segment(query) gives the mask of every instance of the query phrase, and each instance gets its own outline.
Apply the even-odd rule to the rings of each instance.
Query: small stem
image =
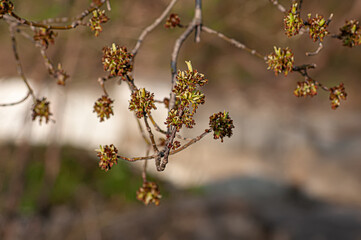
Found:
[[[147,35],[149,33],[157,27],[161,22],[168,14],[174,5],[177,1],[178,0],[172,0],[167,7],[157,19],[150,25],[143,30],[137,41],[136,45],[132,51],[132,53],[134,56],[135,57],[144,39]]]
[[[202,30],[210,34],[213,34],[222,39],[228,42],[234,46],[240,49],[244,50],[253,55],[264,60],[266,60],[266,56],[263,55],[259,53],[255,50],[247,47],[247,46],[240,42],[232,38],[230,38],[226,36],[222,33],[216,31],[208,27],[204,26],[202,26]]]
[[[18,74],[20,75],[27,87],[30,95],[32,96],[34,103],[36,102],[36,98],[34,92],[29,83],[23,71],[19,57],[16,44],[16,40],[13,26],[10,25],[9,29],[12,43],[12,47],[14,56],[16,61],[17,69]]]
[[[213,130],[212,129],[208,129],[200,135],[195,138],[191,140],[187,143],[183,145],[179,148],[170,152],[170,155],[172,155],[184,150],[185,149],[189,147],[191,145],[202,139],[204,137],[209,133]]]
[[[316,51],[312,52],[306,52],[306,56],[314,56],[318,54],[323,48],[323,44],[320,42],[319,41],[319,45]]]
[[[46,24],[39,23],[27,20],[22,18],[13,12],[10,13],[9,16],[10,15],[16,19],[20,24],[27,25],[32,27],[36,27],[48,29],[59,30],[67,30],[76,28],[79,24],[80,25],[82,20],[92,12],[95,10],[99,9],[105,2],[107,0],[102,0],[100,4],[98,5],[99,6],[91,7],[80,14],[71,24],[63,26],[57,26]]]
[[[282,12],[283,13],[287,12],[286,11],[285,7],[278,2],[278,0],[269,0],[270,2],[278,8],[278,10]]]
[[[18,101],[10,103],[0,104],[0,108],[1,107],[13,106],[19,104],[23,102],[30,96],[31,96],[31,94],[29,90],[27,94],[25,97]]]

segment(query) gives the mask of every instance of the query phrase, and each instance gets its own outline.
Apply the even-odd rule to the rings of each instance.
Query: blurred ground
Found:
[[[182,133],[190,138],[206,128],[210,114],[226,109],[234,120],[235,127],[234,136],[222,144],[209,137],[172,158],[164,173],[155,173],[153,163],[149,166],[153,177],[162,182],[161,189],[164,196],[161,206],[146,208],[135,202],[135,191],[141,184],[139,166],[121,163],[107,175],[98,169],[93,150],[100,144],[114,143],[122,154],[129,156],[144,155],[145,150],[131,113],[127,111],[128,90],[126,86],[109,83],[110,94],[116,102],[115,116],[106,123],[99,123],[92,111],[92,104],[102,94],[96,79],[104,74],[100,61],[102,47],[115,42],[132,48],[142,29],[159,15],[169,1],[122,0],[112,2],[111,21],[104,26],[104,30],[97,39],[85,28],[59,33],[55,45],[49,47],[49,54],[54,63],[61,62],[72,77],[65,88],[58,87],[48,78],[40,55],[30,43],[19,37],[20,56],[26,73],[39,96],[45,95],[51,100],[56,124],[38,126],[30,117],[30,101],[19,106],[0,109],[0,225],[3,239],[361,239],[361,120],[360,75],[361,71],[360,48],[345,48],[335,39],[327,39],[321,53],[314,57],[307,57],[303,54],[318,47],[304,35],[288,40],[282,30],[282,14],[266,0],[243,1],[211,0],[203,2],[204,24],[240,41],[264,54],[271,52],[274,45],[294,48],[296,64],[316,63],[318,67],[309,74],[329,87],[344,81],[349,98],[336,111],[331,110],[327,94],[322,92],[312,99],[299,99],[292,96],[297,81],[303,81],[297,74],[275,77],[263,62],[204,32],[200,44],[187,40],[179,58],[178,68],[185,69],[184,60],[192,60],[193,65],[210,79],[205,89],[207,103],[199,108],[196,129]],[[135,82],[155,93],[157,100],[166,97],[170,85],[169,62],[174,42],[183,29],[167,30],[159,27],[148,36],[136,59]],[[5,102],[23,97],[25,90],[16,75],[15,63],[11,54],[10,41],[5,24],[0,21],[0,101]],[[74,0],[35,1],[14,1],[18,15],[34,20],[57,16],[74,16],[87,6],[88,1]],[[335,14],[329,30],[336,32],[346,19],[360,19],[361,4],[359,0],[342,1],[304,1],[304,13]],[[185,0],[176,5],[174,9],[185,23],[192,18],[193,1]],[[160,124],[165,117],[165,111],[161,111],[156,117]],[[279,1],[287,6],[290,1]]]

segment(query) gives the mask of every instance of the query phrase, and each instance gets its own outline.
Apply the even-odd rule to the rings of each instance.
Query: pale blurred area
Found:
[[[204,24],[265,54],[272,52],[274,45],[294,49],[296,64],[316,63],[318,67],[309,74],[320,82],[330,87],[344,83],[349,97],[336,111],[331,109],[327,93],[320,90],[318,96],[311,98],[297,98],[292,94],[298,81],[304,80],[298,73],[275,77],[264,62],[232,46],[220,39],[202,32],[200,44],[193,43],[193,35],[185,42],[178,59],[178,69],[186,69],[185,60],[191,60],[194,68],[205,74],[210,82],[203,89],[206,95],[206,103],[198,108],[195,129],[181,131],[185,137],[194,138],[208,128],[209,116],[216,112],[227,110],[235,124],[233,136],[222,143],[209,136],[179,154],[172,156],[165,172],[157,173],[152,160],[148,165],[151,178],[160,183],[163,198],[160,206],[143,206],[135,200],[135,192],[141,185],[141,163],[129,164],[121,162],[108,173],[103,173],[97,166],[95,149],[100,145],[115,144],[121,156],[145,156],[146,148],[133,113],[128,111],[129,89],[126,84],[111,80],[105,84],[114,103],[114,116],[101,124],[93,111],[93,102],[103,94],[97,79],[105,75],[101,63],[102,48],[114,42],[132,49],[141,31],[159,16],[169,1],[124,0],[111,2],[112,11],[107,14],[111,18],[98,38],[94,37],[87,27],[59,33],[54,45],[49,46],[48,55],[55,65],[60,62],[71,77],[65,87],[57,86],[55,80],[49,78],[38,50],[30,42],[18,35],[19,52],[25,72],[38,97],[48,97],[55,122],[41,123],[31,121],[31,99],[17,106],[0,108],[0,239],[258,239],[326,239],[361,240],[361,88],[361,47],[344,48],[338,40],[329,38],[324,41],[325,48],[315,57],[306,57],[305,52],[317,50],[317,45],[305,35],[287,39],[282,29],[284,16],[266,0],[211,0],[203,1]],[[165,29],[160,26],[147,37],[136,58],[134,77],[137,85],[155,93],[155,98],[159,100],[169,96],[170,84],[170,58],[175,41],[184,29]],[[26,88],[17,75],[6,24],[0,21],[0,103],[16,101],[26,95]],[[15,9],[18,15],[34,20],[58,16],[77,16],[90,2],[85,0],[14,1]],[[347,19],[361,19],[361,0],[325,1],[304,1],[302,15],[319,13],[326,16],[335,13],[329,30],[335,34]],[[194,1],[184,0],[177,3],[172,12],[178,13],[184,25],[192,19]],[[153,115],[163,129],[167,112],[161,104]],[[291,1],[279,1],[288,8]]]

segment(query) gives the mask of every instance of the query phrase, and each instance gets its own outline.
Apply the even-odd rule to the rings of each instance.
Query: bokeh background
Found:
[[[331,109],[327,93],[322,91],[314,98],[297,98],[292,94],[298,81],[304,80],[296,73],[275,77],[264,62],[216,37],[202,32],[201,43],[195,43],[192,36],[185,42],[178,59],[178,69],[186,69],[185,60],[191,60],[194,67],[208,77],[210,83],[204,87],[206,102],[197,113],[197,127],[181,132],[188,137],[194,137],[208,127],[208,116],[219,111],[229,111],[235,126],[233,137],[221,143],[210,136],[173,157],[163,173],[155,172],[153,161],[149,163],[150,178],[159,183],[163,198],[160,206],[144,206],[135,199],[135,192],[141,185],[141,164],[120,163],[106,174],[97,167],[95,148],[102,145],[114,143],[122,156],[143,156],[146,150],[132,113],[128,111],[129,88],[114,81],[107,84],[111,98],[115,99],[115,116],[101,124],[92,111],[93,103],[102,93],[97,81],[98,77],[105,76],[101,62],[102,48],[113,43],[133,48],[141,31],[158,17],[168,4],[169,0],[111,0],[112,11],[106,14],[111,18],[98,38],[86,27],[80,27],[75,30],[59,32],[55,44],[49,47],[48,54],[54,64],[61,62],[64,69],[72,76],[65,87],[57,86],[54,80],[49,78],[38,50],[33,44],[19,35],[17,39],[20,56],[25,72],[38,97],[46,96],[50,101],[55,123],[41,124],[31,121],[31,101],[12,107],[0,108],[0,239],[286,239],[361,239],[361,82],[361,47],[345,48],[338,40],[327,38],[324,42],[325,47],[317,56],[306,57],[305,52],[316,50],[317,46],[306,34],[288,39],[283,32],[283,14],[267,0],[203,0],[203,24],[234,38],[265,55],[273,51],[273,46],[293,48],[296,64],[315,63],[318,67],[310,72],[313,78],[330,87],[344,83],[349,97],[336,111]],[[170,94],[170,58],[175,41],[184,29],[164,29],[161,24],[146,39],[137,56],[134,73],[136,85],[149,89],[159,101]],[[21,99],[27,91],[17,74],[7,24],[0,22],[0,103]],[[35,21],[62,16],[76,16],[86,8],[90,1],[84,0],[20,1],[14,0],[15,12],[22,17]],[[328,17],[333,12],[334,16],[329,28],[335,34],[347,19],[361,19],[361,1],[316,0],[303,2],[302,15],[318,13]],[[178,13],[184,25],[193,18],[194,1],[182,0],[177,3],[172,12]],[[160,124],[165,120],[166,110],[160,106],[155,118]],[[288,8],[291,1],[279,1]]]

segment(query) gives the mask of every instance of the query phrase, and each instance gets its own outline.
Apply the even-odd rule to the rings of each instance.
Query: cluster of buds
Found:
[[[176,109],[172,109],[169,113],[167,118],[166,123],[169,127],[171,125],[177,128],[177,131],[179,131],[183,124],[190,129],[195,123],[193,117],[199,104],[205,104],[205,95],[195,88],[205,85],[208,81],[203,74],[193,69],[190,61],[186,61],[187,66],[189,70],[183,71],[178,71],[176,78],[176,83],[172,91],[176,97],[176,101],[175,103]]]
[[[134,111],[135,111],[137,118],[141,118],[147,114],[151,114],[150,113],[152,109],[156,109],[156,107],[154,103],[154,93],[151,93],[145,90],[145,88],[143,88],[133,92],[131,95],[131,99],[129,102],[129,110]]]
[[[62,69],[62,65],[59,63],[56,70],[54,71],[53,75],[57,80],[57,84],[60,85],[65,86],[65,82],[69,77],[69,75]]]
[[[114,164],[117,164],[119,156],[117,155],[118,151],[116,147],[112,144],[110,146],[106,145],[104,147],[102,146],[99,147],[101,148],[94,150],[97,151],[97,155],[100,159],[99,163],[99,167],[103,170],[107,171],[111,169]]]
[[[104,23],[106,23],[109,19],[105,14],[105,10],[101,10],[97,9],[92,12],[93,15],[91,19],[89,19],[90,25],[91,30],[95,32],[96,33],[94,33],[96,37],[102,32],[102,28],[101,24]]]
[[[36,42],[41,43],[39,44],[48,49],[49,43],[54,44],[54,40],[57,35],[58,34],[49,29],[43,28],[38,29],[40,30],[36,30],[34,35],[33,38]]]
[[[306,24],[309,28],[309,35],[311,39],[315,42],[319,40],[322,42],[325,36],[326,36],[330,33],[329,32],[327,29],[328,23],[324,18],[323,16],[316,14],[316,16],[315,18],[311,18],[311,14],[308,14],[308,20]]]
[[[292,8],[288,11],[288,15],[285,16],[284,21],[284,25],[286,33],[287,36],[290,37],[297,35],[302,27],[303,27],[303,21],[300,17],[300,15],[298,9],[298,4],[294,2],[291,7]]]
[[[209,126],[210,126],[214,133],[214,139],[221,139],[221,142],[223,142],[223,138],[227,136],[227,137],[231,137],[232,133],[232,129],[234,128],[233,121],[230,117],[228,112],[223,111],[225,112],[221,112],[213,114],[210,118]]]
[[[329,98],[331,101],[331,105],[332,109],[335,109],[339,107],[340,105],[341,99],[344,100],[346,100],[347,96],[347,94],[345,91],[344,85],[343,83],[339,84],[339,85],[332,88],[330,88],[330,94]]]
[[[290,49],[289,48],[283,49],[275,47],[274,48],[274,53],[268,54],[267,59],[268,69],[272,69],[275,73],[275,75],[279,75],[278,74],[283,72],[286,77],[290,71],[291,72],[293,68],[294,62],[294,56]]]
[[[133,54],[127,52],[127,51],[126,47],[121,47],[117,46],[113,43],[111,48],[107,47],[103,48],[103,54],[102,61],[104,68],[104,70],[110,72],[110,76],[120,76],[124,81],[126,78],[127,74],[133,70],[132,60],[133,56]]]
[[[345,25],[341,28],[340,29],[341,32],[337,37],[342,40],[344,46],[352,47],[354,46],[361,45],[361,31],[359,23],[359,21],[355,20],[349,20],[351,21],[346,21]]]
[[[14,7],[13,3],[11,1],[5,0],[0,0],[0,19],[4,16],[2,15],[9,14],[13,11]]]
[[[168,116],[165,123],[167,126],[171,126],[175,127],[178,132],[182,127],[184,125],[188,128],[193,128],[193,127],[195,124],[195,122],[193,118],[193,114],[190,113],[188,109],[180,110],[171,109],[168,114]]]
[[[50,120],[50,116],[53,114],[51,113],[50,112],[49,106],[50,102],[44,97],[40,100],[41,99],[36,99],[36,104],[35,102],[32,108],[32,118],[33,122],[38,116],[39,120],[40,125],[41,124],[44,117],[46,124]]]
[[[142,202],[146,205],[150,204],[148,203],[153,203],[157,206],[159,205],[161,197],[158,185],[156,183],[152,182],[144,182],[141,188],[137,191],[136,196],[138,200]]]
[[[107,96],[105,95],[102,96],[102,97],[97,100],[94,104],[93,111],[97,113],[97,117],[100,118],[100,122],[104,121],[105,118],[108,119],[110,118],[110,115],[114,115],[112,107],[112,103],[115,102]]]
[[[311,79],[306,80],[308,81],[299,82],[297,83],[297,87],[294,91],[294,95],[298,97],[304,97],[309,96],[313,97],[313,96],[317,95],[317,85],[315,85],[315,81]]]
[[[165,24],[164,25],[165,28],[174,28],[180,26],[180,19],[178,15],[179,14],[176,14],[172,13],[167,19]]]

